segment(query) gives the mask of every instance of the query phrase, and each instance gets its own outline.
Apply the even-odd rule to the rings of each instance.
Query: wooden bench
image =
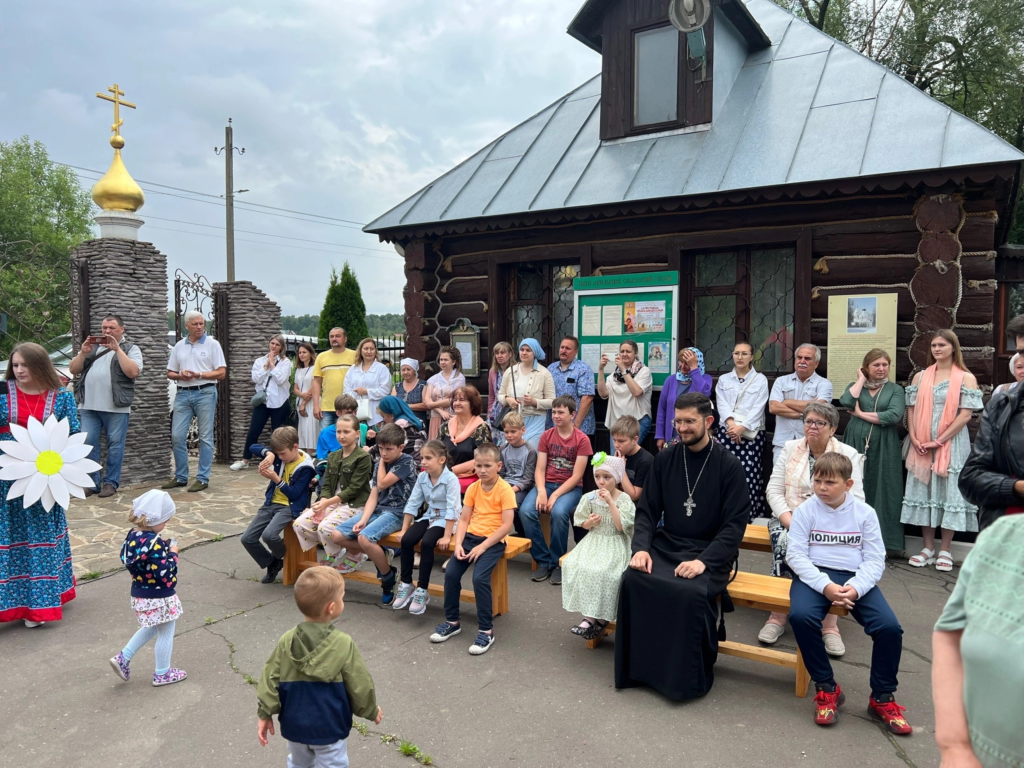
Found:
[[[747,526],[741,543],[740,548],[750,551],[768,552],[772,551],[768,527],[752,524]],[[540,517],[541,524],[546,540],[550,541],[550,516],[546,513],[542,513]],[[532,561],[532,570],[536,571],[538,567],[536,561]]]
[[[494,617],[509,612],[509,597],[507,561],[529,550],[531,543],[529,539],[508,536],[506,540],[506,548],[502,558],[496,565],[491,574],[492,600],[492,610]],[[288,558],[286,554],[284,584],[293,584],[300,571],[317,565],[316,547],[303,554],[293,530],[289,525],[286,530],[286,546],[289,553],[294,549],[300,552],[301,557],[296,560],[294,573],[290,581],[288,573]],[[346,580],[377,584],[381,584],[374,571],[356,571],[345,575]],[[401,536],[395,532],[378,542],[381,546],[400,549],[401,545]],[[445,550],[435,549],[437,567],[440,571],[440,564],[446,558],[453,556],[453,549]],[[444,587],[443,583],[429,583],[428,591],[431,595],[444,596]],[[461,601],[476,603],[475,591],[462,589],[461,594]],[[290,545],[288,540],[289,533],[293,539]],[[419,551],[421,545],[417,545],[415,550]],[[397,560],[393,567],[398,567]]]
[[[728,592],[735,605],[766,611],[790,612],[789,592],[791,580],[764,575],[739,572],[736,577],[728,586]],[[796,670],[795,695],[802,698],[807,695],[810,679],[798,647],[796,654],[753,645],[749,645],[730,641],[720,641],[718,645],[720,653]],[[615,630],[615,622],[609,622],[604,632],[595,639],[587,641],[587,647],[593,649],[599,645],[603,636]],[[829,613],[847,615],[847,609],[833,605]]]

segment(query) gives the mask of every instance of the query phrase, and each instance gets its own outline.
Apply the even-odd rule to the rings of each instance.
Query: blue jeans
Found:
[[[172,450],[175,462],[175,477],[181,483],[187,482],[189,470],[187,444],[187,435],[192,417],[196,418],[198,423],[200,446],[197,480],[208,484],[213,461],[214,447],[214,423],[217,400],[217,386],[207,386],[201,389],[178,387],[175,398],[172,423]]]
[[[551,541],[549,546],[545,539],[539,520],[539,513],[536,508],[537,488],[531,489],[523,502],[519,512],[524,531],[532,541],[531,555],[540,568],[552,569],[558,567],[560,558],[567,552],[568,531],[573,515],[582,495],[582,488],[578,487],[557,498],[550,513],[551,523]],[[547,482],[544,486],[549,497],[562,484]]]
[[[99,464],[101,458],[100,445],[100,433],[105,431],[107,435],[107,457],[102,479],[100,470],[91,474],[96,489],[100,489],[102,483],[109,483],[115,488],[119,488],[126,436],[130,414],[88,410],[79,410],[81,429],[87,433],[86,442],[93,448],[88,457]]]
[[[480,555],[474,564],[467,560],[460,560],[454,556],[449,560],[445,575],[444,602],[445,617],[448,622],[455,623],[460,621],[461,582],[466,571],[472,566],[474,568],[472,578],[479,630],[490,631],[493,627],[493,598],[491,584],[491,576],[494,568],[504,555],[506,544],[500,541],[491,546]],[[486,537],[466,533],[463,540],[463,550],[468,554],[470,550],[484,542]]]
[[[652,427],[652,417],[646,415],[639,420],[639,433],[638,444],[642,443]],[[610,445],[610,455],[614,456],[616,450],[611,435],[609,435]]]
[[[328,745],[309,745],[293,742],[288,742],[289,754],[287,764],[288,768],[349,768],[349,761],[347,753],[347,738]]]
[[[897,688],[897,676],[902,650],[902,627],[877,585],[857,600],[851,614],[873,640],[873,647],[870,672],[870,685],[873,697],[877,700],[880,696],[895,692]],[[818,684],[835,684],[832,667],[825,649],[821,632],[823,619],[832,605],[828,599],[798,579],[793,579],[791,586],[789,620],[810,677]],[[836,584],[843,586],[854,573],[818,567]]]
[[[337,413],[334,409],[328,410],[322,410],[322,416],[319,423],[320,430],[322,430],[329,426],[332,426],[336,424],[338,417]]]

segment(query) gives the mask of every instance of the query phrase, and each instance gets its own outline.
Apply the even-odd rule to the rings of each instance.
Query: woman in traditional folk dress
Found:
[[[839,402],[851,411],[852,417],[844,432],[843,442],[865,455],[864,480],[865,501],[876,510],[886,550],[902,550],[904,546],[904,532],[900,517],[903,494],[902,462],[898,428],[906,410],[904,389],[888,379],[891,359],[884,350],[876,348],[866,354],[856,382],[849,384]]]
[[[965,428],[975,410],[983,408],[982,395],[974,375],[966,370],[957,336],[951,330],[940,330],[933,335],[930,343],[927,369],[917,373],[906,393],[908,409],[909,448],[906,463],[908,473],[900,522],[922,526],[923,550],[909,559],[909,565],[923,567],[934,563],[937,571],[951,571],[953,566],[951,547],[954,531],[978,531],[978,509],[963,498],[958,486],[958,477],[971,451],[969,436]],[[935,528],[942,528],[940,547],[936,557]]]
[[[27,628],[62,619],[62,606],[76,597],[68,530],[65,510],[55,503],[47,513],[40,500],[25,510],[21,498],[6,500],[12,483],[0,480],[0,622],[23,620]],[[7,388],[0,387],[0,441],[14,441],[9,425],[15,423],[25,428],[31,416],[42,422],[52,414],[58,419],[67,419],[71,435],[81,431],[74,395],[61,388],[57,373],[44,348],[38,344],[24,343],[14,347],[6,372]]]

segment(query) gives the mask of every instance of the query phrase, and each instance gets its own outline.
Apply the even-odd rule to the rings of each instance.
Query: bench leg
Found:
[[[286,551],[283,570],[282,581],[285,586],[290,586],[294,584],[300,574],[300,563],[308,562],[317,563],[317,551],[315,547],[306,552],[302,551],[299,541],[291,525],[287,525],[284,531],[284,540]]]
[[[807,694],[810,682],[810,676],[805,666],[802,655],[798,646],[797,652],[796,683],[795,695],[801,698],[805,698]]]
[[[507,613],[509,608],[507,561],[502,557],[497,563],[492,572],[491,578],[492,598],[492,612],[494,616],[498,616]]]

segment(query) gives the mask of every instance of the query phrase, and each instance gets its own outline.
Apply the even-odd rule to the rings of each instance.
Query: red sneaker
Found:
[[[872,696],[869,700],[868,712],[874,718],[881,721],[890,732],[899,735],[908,735],[912,733],[912,728],[902,714],[906,708],[899,705],[894,700],[887,702],[878,702]]]
[[[816,705],[815,722],[817,725],[826,726],[834,724],[837,720],[838,716],[838,707],[845,703],[845,697],[840,688],[837,684],[834,692],[830,692],[823,690],[818,690],[814,699]]]

